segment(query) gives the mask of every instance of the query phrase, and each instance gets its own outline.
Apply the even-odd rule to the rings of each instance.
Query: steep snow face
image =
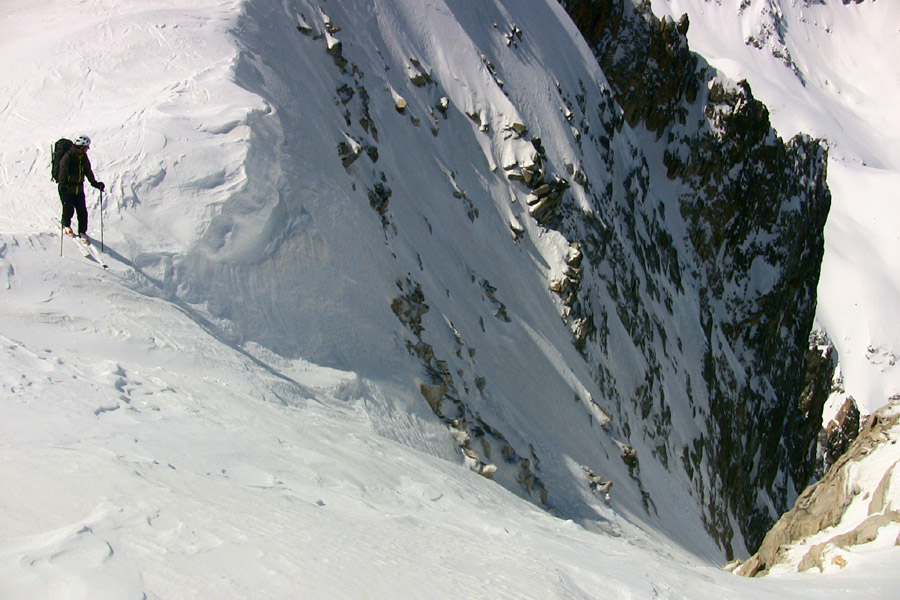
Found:
[[[819,292],[818,325],[825,330],[838,351],[843,389],[832,410],[836,410],[847,395],[853,396],[864,413],[872,413],[900,391],[900,327],[894,313],[900,299],[900,273],[892,263],[900,251],[900,242],[895,225],[900,217],[897,189],[900,184],[900,115],[896,109],[900,78],[895,59],[900,50],[896,24],[900,21],[900,4],[885,1],[827,2],[768,0],[652,0],[653,9],[658,15],[691,16],[688,37],[693,48],[733,79],[747,79],[758,97],[771,109],[773,125],[785,137],[802,130],[827,140],[830,158],[828,179],[834,201],[826,232],[826,249]]]
[[[806,340],[817,272],[818,228],[826,210],[816,149],[801,140],[786,153],[740,91],[714,79],[685,113],[685,139],[661,145],[631,121],[628,127],[590,53],[558,5],[498,3],[475,7],[453,2],[426,7],[406,2],[319,5],[303,2],[276,7],[251,2],[234,32],[242,51],[235,71],[237,81],[275,109],[251,123],[247,193],[228,197],[198,244],[174,264],[170,285],[186,300],[233,326],[236,339],[255,339],[284,354],[414,383],[439,419],[446,423],[472,468],[549,507],[585,519],[604,512],[586,492],[619,483],[617,494],[629,495],[619,510],[640,506],[641,517],[671,528],[685,503],[697,507],[691,527],[672,534],[696,544],[690,529],[701,523],[727,553],[744,545],[732,521],[771,521],[803,483],[766,422],[795,426],[790,405]],[[775,200],[727,225],[715,223],[693,191],[708,182],[670,183],[674,153],[687,146],[696,122],[718,121],[708,139],[728,138],[746,115],[756,130],[708,163],[709,171],[730,172],[744,147],[781,157],[761,170],[785,171]],[[750,473],[751,490],[718,493],[740,473]],[[736,169],[732,179],[749,187],[756,165]],[[535,383],[523,389],[520,371],[539,372]],[[754,308],[764,303],[790,310],[778,316]],[[245,215],[261,211],[264,221],[248,228]],[[703,108],[713,95],[718,106],[710,118]],[[764,323],[750,332],[744,322]]]
[[[713,496],[708,526],[727,547],[732,531],[724,512],[733,511],[751,545],[757,544],[770,524],[771,512],[792,501],[792,486],[803,485],[810,478],[820,411],[828,394],[817,393],[800,402],[800,379],[814,307],[814,298],[822,247],[821,232],[829,204],[820,145],[800,135],[785,145],[771,130],[766,108],[754,99],[746,84],[734,85],[722,79],[688,49],[684,35],[688,21],[659,20],[645,3],[609,3],[569,0],[564,5],[589,40],[629,124],[649,129],[656,137],[643,140],[643,149],[654,148],[665,170],[650,169],[649,188],[667,198],[666,211],[676,208],[684,219],[683,227],[669,226],[669,231],[686,229],[689,246],[679,252],[678,270],[669,275],[689,292],[665,302],[695,305],[706,342],[699,382],[693,372],[680,384],[694,418],[716,434],[696,441],[691,448],[671,446],[666,409],[682,413],[664,393],[661,414],[654,414],[653,401],[659,380],[673,380],[652,367],[645,372],[645,384],[636,392],[642,407],[643,432],[655,441],[660,460],[678,453],[700,496]],[[627,322],[635,340],[651,364],[662,355],[670,359],[670,347],[663,332],[655,350],[644,341],[657,335],[641,327],[643,306],[622,310],[630,296],[616,298],[618,316],[638,313]],[[651,236],[652,243],[639,243],[636,262],[652,273],[654,264],[641,258],[667,252],[665,238]],[[715,483],[710,486],[694,474],[708,471],[697,457],[708,457]],[[672,360],[685,366],[699,363],[697,356],[690,353]],[[708,396],[708,408],[696,408],[696,397]]]
[[[713,552],[702,531],[706,504],[693,497],[695,475],[705,493],[717,485],[710,458],[695,444],[706,435],[692,417],[709,411],[706,391],[690,392],[704,378],[702,357],[714,331],[702,328],[696,294],[704,279],[674,280],[669,273],[698,269],[681,234],[668,241],[667,231],[687,228],[674,207],[666,211],[661,159],[640,149],[650,138],[623,125],[597,65],[557,5],[500,4],[343,3],[323,8],[307,1],[279,6],[253,2],[211,20],[179,19],[177,29],[166,10],[140,11],[128,34],[131,44],[150,47],[157,71],[141,69],[132,47],[124,45],[85,74],[84,89],[119,110],[123,134],[94,125],[114,159],[95,160],[99,175],[110,174],[109,242],[133,269],[134,286],[192,307],[230,342],[257,341],[278,352],[402,383],[410,396],[395,401],[405,411],[421,390],[437,418],[447,423],[471,466],[542,504],[581,519],[608,519],[610,509],[590,493],[614,481],[613,509],[652,521],[699,552]],[[647,239],[665,243],[664,278],[641,271]],[[129,98],[152,98],[150,106],[128,112],[112,89],[124,82],[133,87]],[[120,33],[112,8],[101,31],[112,41]],[[691,476],[667,457],[683,456],[692,448]],[[34,115],[36,108],[22,101],[10,105],[11,115]],[[42,81],[48,97],[62,105],[67,92]],[[759,292],[775,284],[760,263]],[[581,242],[590,242],[594,256],[581,264]],[[574,295],[582,281],[590,294],[586,305]],[[645,308],[644,288],[661,296]],[[668,337],[679,342],[677,353],[665,346]],[[31,151],[32,172],[41,154]],[[727,516],[716,527],[730,530]],[[534,378],[523,386],[522,371]]]
[[[14,123],[2,152],[3,190],[13,198],[1,224],[6,235],[39,237],[52,228],[57,203],[44,179],[50,142],[61,133],[92,135],[95,173],[110,185],[104,208],[106,241],[130,288],[171,301],[222,341],[270,364],[269,352],[359,374],[378,390],[364,404],[380,434],[466,465],[536,503],[595,528],[622,534],[622,515],[671,536],[690,550],[712,558],[743,549],[737,505],[719,496],[723,483],[744,474],[713,449],[728,422],[713,413],[710,378],[736,384],[780,410],[773,382],[748,375],[752,359],[718,321],[734,306],[720,300],[718,285],[732,300],[746,287],[751,299],[781,289],[783,247],[741,271],[716,280],[694,242],[702,210],[685,217],[680,199],[691,191],[670,179],[663,145],[647,127],[627,124],[593,55],[557,2],[316,2],[297,0],[277,4],[259,1],[181,9],[174,4],[106,3],[72,28],[61,25],[35,43],[9,18],[2,22],[9,56],[17,57],[4,116]],[[707,123],[702,106],[715,90],[722,119],[756,105],[738,88],[712,76],[687,117]],[[774,520],[792,481],[778,462],[756,467],[750,451],[742,458],[756,477],[768,468],[780,488],[747,495],[751,507]],[[765,213],[775,222],[797,223],[810,195],[803,192]],[[12,12],[53,23],[64,14],[53,4],[21,3]],[[795,342],[812,294],[804,289],[803,309],[770,339]],[[766,231],[750,218],[742,254],[757,252]],[[813,150],[800,186],[817,187],[817,159]],[[103,46],[80,52],[87,30],[100,32]],[[799,154],[783,154],[796,175]],[[765,123],[759,143],[775,143]],[[442,442],[430,434],[443,425],[448,429]]]

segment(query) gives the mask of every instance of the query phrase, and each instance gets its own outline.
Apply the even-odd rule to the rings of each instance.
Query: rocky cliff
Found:
[[[656,19],[646,2],[611,0],[569,0],[562,2],[594,50],[629,125],[649,131],[665,157],[666,177],[680,188],[671,207],[682,215],[693,256],[673,274],[679,289],[696,289],[697,315],[705,340],[700,381],[686,379],[684,389],[696,418],[704,423],[704,433],[684,448],[672,447],[665,427],[648,426],[646,422],[665,412],[666,395],[658,392],[660,407],[642,412],[640,428],[670,454],[679,456],[708,512],[707,525],[725,547],[729,544],[730,518],[737,520],[750,547],[756,547],[776,516],[792,502],[793,489],[808,484],[816,469],[816,444],[826,393],[814,393],[815,387],[830,383],[830,373],[805,378],[808,338],[816,306],[815,295],[823,249],[822,232],[831,200],[825,181],[825,153],[819,142],[800,135],[785,143],[771,129],[766,108],[755,100],[746,81],[735,85],[720,79],[686,44],[688,20]],[[663,382],[651,369],[646,380],[651,391]],[[647,246],[665,247],[656,240],[647,240]],[[694,285],[684,286],[685,272]]]

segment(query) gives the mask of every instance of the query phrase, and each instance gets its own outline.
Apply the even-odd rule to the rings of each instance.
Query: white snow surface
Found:
[[[354,26],[356,44],[373,41],[439,72],[452,102],[500,132],[518,113],[498,88],[475,48],[490,46],[491,24],[515,18],[549,50],[505,66],[506,77],[543,77],[516,105],[541,126],[545,146],[572,134],[548,90],[582,68],[602,80],[582,44],[583,64],[551,50],[572,44],[573,28],[554,1],[492,1],[476,7],[449,1],[291,2],[90,0],[5,0],[0,18],[0,46],[5,62],[0,111],[0,551],[0,598],[720,598],[816,598],[850,589],[857,598],[881,598],[897,589],[897,548],[878,548],[825,578],[786,573],[752,582],[722,572],[690,506],[678,515],[676,493],[657,521],[643,519],[617,456],[607,467],[618,483],[611,506],[589,497],[594,519],[561,520],[465,468],[445,428],[407,385],[415,369],[397,356],[396,320],[386,307],[397,291],[376,282],[393,268],[373,210],[358,210],[334,147],[348,135],[328,119],[340,100],[316,94],[334,67],[324,44],[297,33],[301,50],[286,52],[280,68],[305,74],[292,89],[271,89],[279,75],[256,58],[272,23],[307,24],[323,35],[326,22]],[[94,171],[108,186],[102,209],[108,272],[83,257],[57,235],[58,201],[49,177],[49,147],[53,139],[90,134]],[[424,254],[419,261],[454,261],[468,277],[440,282],[450,291],[490,278],[516,314],[539,314],[535,300],[515,294],[514,261],[478,237],[513,220],[533,229],[521,211],[474,200],[481,213],[474,232],[441,229],[440,216],[465,210],[461,201],[414,215],[438,240],[454,238],[455,255]],[[526,384],[552,395],[588,380],[560,350],[569,333],[555,320],[523,324],[529,339],[506,337],[482,363],[501,378],[504,351],[548,366]],[[528,151],[512,142],[474,146],[446,127],[447,156],[471,157],[471,170],[446,169],[443,183],[415,175],[426,162],[413,155],[383,155],[380,160],[407,167],[410,181],[389,181],[395,192],[481,185],[483,168]],[[382,136],[396,140],[421,133],[392,104],[407,75],[388,70],[368,87]],[[519,252],[552,276],[567,246],[551,234],[530,231],[535,245]],[[225,315],[238,313],[284,356],[234,334]],[[170,272],[180,258],[202,275],[189,290],[171,289]],[[848,206],[848,234],[871,240],[871,222]],[[872,191],[888,189],[891,180],[870,178],[873,167],[847,160],[845,173],[863,173]],[[474,327],[446,322],[473,346],[484,343]],[[101,205],[90,191],[91,233],[99,239]],[[872,354],[887,363],[899,347],[886,337]],[[228,297],[249,295],[279,301],[232,307]],[[270,98],[284,106],[302,106],[303,120],[277,111]],[[579,471],[575,456],[550,456],[544,459]],[[879,242],[866,246],[885,263],[892,257]],[[222,264],[247,264],[240,280]],[[585,434],[548,430],[546,447],[557,437]],[[255,277],[256,269],[281,269],[274,278]],[[461,313],[489,310],[459,300]],[[855,248],[848,245],[845,272],[852,269]],[[409,96],[411,111],[428,112]],[[858,384],[844,361],[849,386]]]
[[[14,236],[4,235],[0,339],[2,406],[0,428],[0,597],[6,599],[245,598],[284,597],[307,598],[815,598],[851,587],[859,598],[881,598],[898,583],[887,565],[897,553],[867,556],[856,566],[827,579],[790,575],[754,581],[736,577],[659,537],[621,522],[625,533],[614,534],[554,517],[467,469],[378,434],[379,428],[395,428],[406,417],[374,411],[380,389],[357,375],[304,363],[277,363],[283,379],[240,350],[216,340],[181,308],[123,287],[117,266],[109,274],[74,255],[60,260],[55,235]],[[419,423],[408,432],[417,436],[428,424]]]
[[[900,79],[897,58],[900,54],[900,3],[882,0],[816,2],[794,0],[650,0],[654,14],[676,18],[688,13],[691,23],[687,36],[691,49],[734,80],[747,79],[755,96],[768,106],[774,127],[785,140],[801,131],[826,140],[829,147],[828,183],[832,193],[832,205],[825,233],[826,247],[819,288],[817,326],[825,330],[838,352],[845,393],[855,398],[862,412],[871,414],[900,392],[900,319],[896,318],[900,300],[900,269],[896,268],[900,249],[900,117],[897,107]]]

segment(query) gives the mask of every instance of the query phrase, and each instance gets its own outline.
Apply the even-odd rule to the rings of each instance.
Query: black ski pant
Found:
[[[64,186],[59,186],[59,193],[62,206],[62,214],[61,225],[64,227],[70,227],[73,214],[77,214],[78,226],[77,231],[79,235],[86,234],[88,226],[88,213],[86,207],[86,203],[83,186],[78,186],[75,188]]]

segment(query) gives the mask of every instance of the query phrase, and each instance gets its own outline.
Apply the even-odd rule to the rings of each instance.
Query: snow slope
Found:
[[[484,23],[507,25],[514,10],[526,31],[566,40],[574,30],[554,3],[486,3],[467,12],[413,2],[377,3],[378,10],[351,12],[339,3],[294,2],[303,12],[268,3],[136,1],[40,2],[11,0],[0,20],[0,43],[9,62],[2,86],[0,169],[0,334],[2,358],[0,537],[3,597],[243,597],[299,594],[311,597],[420,597],[423,587],[438,597],[796,597],[815,597],[846,586],[875,597],[896,585],[882,552],[824,582],[790,576],[750,583],[722,573],[712,561],[718,556],[684,490],[674,488],[655,519],[645,516],[614,441],[600,436],[592,423],[562,428],[586,407],[570,400],[573,387],[599,398],[548,298],[528,294],[563,270],[566,241],[521,219],[532,241],[511,251],[494,236],[523,215],[522,198],[496,204],[504,192],[486,172],[529,148],[459,133],[467,111],[496,132],[517,115],[476,49],[498,45]],[[400,339],[390,301],[417,263],[426,288],[447,291],[447,311],[468,317],[464,322],[431,312],[425,326],[450,349],[463,339],[492,377],[489,389],[517,389],[563,402],[512,410],[497,402],[484,412],[532,432],[544,416],[547,430],[535,439],[509,437],[522,456],[535,444],[549,473],[579,473],[588,456],[617,482],[610,505],[558,474],[559,506],[579,522],[557,519],[463,467],[458,447],[409,383],[422,375]],[[374,120],[392,144],[366,178],[392,172],[393,203],[407,203],[387,227],[359,198],[334,149],[348,134],[328,38],[301,37],[277,64],[253,60],[271,40],[254,28],[299,18],[298,24],[353,23],[360,54],[372,58],[380,47],[391,49],[369,87]],[[48,172],[49,144],[60,135],[91,134],[94,172],[109,185],[102,212],[111,272],[98,270],[53,236],[58,206]],[[602,80],[585,47],[575,46],[583,57],[531,50],[503,67],[518,78],[544,73],[516,103],[541,125],[542,140],[562,152],[572,136],[552,73],[571,85],[580,75]],[[409,78],[396,64],[424,54],[459,105],[449,125],[436,118],[444,155],[421,157],[415,139],[430,127],[429,106],[414,104],[402,116],[389,104]],[[535,366],[530,382],[505,368],[508,356]],[[428,244],[390,246],[392,225]],[[511,328],[496,317],[501,306],[528,317]],[[92,233],[98,238],[98,197],[91,191]],[[570,456],[552,452],[562,439],[574,440]],[[427,209],[410,201],[426,191],[435,193]],[[293,88],[275,85],[299,69]],[[446,225],[471,221],[471,229]],[[649,476],[664,491],[665,479]],[[302,106],[300,113],[274,107]]]
[[[692,49],[734,80],[748,79],[755,95],[770,108],[773,125],[785,139],[801,131],[827,140],[830,155],[828,180],[833,202],[826,230],[826,248],[819,290],[818,325],[825,330],[838,352],[844,389],[868,415],[900,392],[900,322],[895,316],[900,297],[900,273],[895,264],[900,248],[896,224],[900,221],[900,118],[895,107],[900,81],[896,58],[900,52],[900,3],[868,0],[860,3],[765,0],[651,0],[655,14],[677,17],[687,12],[692,23],[687,35]]]
[[[266,363],[212,336],[191,310],[132,291],[123,281],[130,269],[118,263],[107,273],[73,253],[60,260],[54,235],[2,234],[0,334],[2,409],[0,428],[0,598],[246,598],[269,597],[337,598],[596,598],[714,598],[815,598],[851,587],[860,598],[881,598],[897,584],[883,557],[871,556],[856,568],[825,580],[790,575],[761,581],[740,579],[625,521],[592,530],[552,516],[467,469],[378,434],[408,417],[378,411],[380,388],[355,374],[265,355]],[[407,425],[408,435],[440,441],[443,428],[424,421]]]

